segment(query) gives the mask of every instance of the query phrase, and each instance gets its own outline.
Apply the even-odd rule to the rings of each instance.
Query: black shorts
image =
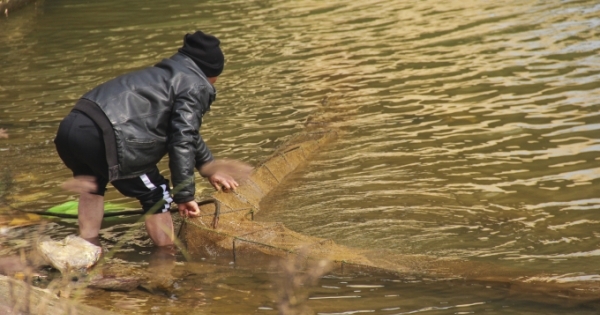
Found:
[[[81,112],[73,110],[61,122],[54,142],[59,156],[67,167],[72,170],[74,176],[91,176],[96,177],[97,191],[92,194],[104,195],[108,181],[108,164],[106,158],[104,142],[101,129],[87,116]],[[125,196],[137,198],[145,212],[162,213],[168,211],[172,202],[170,192],[169,181],[160,174],[158,168],[156,167],[147,173],[135,177],[113,181],[112,185]]]

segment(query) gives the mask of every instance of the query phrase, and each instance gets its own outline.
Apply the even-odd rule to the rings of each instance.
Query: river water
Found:
[[[287,181],[260,219],[280,221],[293,230],[357,248],[389,249],[402,253],[461,258],[513,267],[560,281],[599,281],[600,139],[600,4],[592,0],[570,1],[336,1],[177,1],[102,1],[48,0],[0,19],[0,128],[8,129],[9,139],[0,139],[0,166],[14,177],[14,187],[5,198],[14,207],[43,210],[75,197],[58,188],[70,175],[57,156],[52,141],[59,122],[83,92],[122,73],[150,65],[176,52],[185,33],[200,29],[220,37],[226,57],[226,69],[216,85],[219,94],[200,131],[215,155],[257,163],[304,127],[305,119],[316,113],[337,117],[332,125],[339,133],[338,139]],[[323,279],[320,291],[334,291],[336,296],[360,296],[351,303],[346,299],[310,300],[319,314],[352,314],[363,312],[382,314],[424,313],[429,314],[506,314],[561,313],[565,311],[540,302],[524,303],[482,294],[480,289],[419,280],[401,282],[376,276],[346,280],[333,277]],[[107,200],[136,208],[136,202],[118,195],[112,187],[107,194]],[[258,271],[250,278],[238,275],[245,287],[258,288],[264,274]],[[275,313],[267,303],[247,303],[248,312]],[[179,312],[144,303],[132,304],[162,314]],[[349,281],[377,283],[367,289],[350,290]],[[585,307],[574,307],[567,311],[579,314],[593,313]],[[133,244],[147,249],[148,242],[141,236]],[[209,186],[201,182],[199,189],[209,193]]]

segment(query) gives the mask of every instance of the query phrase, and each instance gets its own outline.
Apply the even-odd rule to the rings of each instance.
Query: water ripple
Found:
[[[302,132],[306,118],[317,113],[333,118],[332,126],[340,130],[340,138],[286,184],[264,218],[280,220],[296,230],[355,246],[390,248],[405,252],[501,261],[515,259],[531,270],[551,270],[556,273],[595,272],[597,268],[579,253],[593,253],[600,226],[593,214],[600,206],[597,196],[600,171],[599,115],[600,77],[599,5],[595,1],[489,2],[447,1],[442,6],[433,1],[394,2],[384,1],[234,1],[203,4],[189,1],[165,6],[161,1],[136,1],[125,3],[46,1],[42,12],[28,18],[0,20],[7,31],[0,34],[0,64],[0,128],[8,129],[10,139],[0,139],[0,162],[19,176],[36,174],[36,180],[19,182],[15,191],[26,196],[45,189],[53,197],[32,202],[32,207],[43,208],[73,197],[53,185],[70,175],[56,156],[52,142],[57,125],[79,96],[90,88],[121,73],[147,66],[173,54],[185,33],[201,28],[220,36],[226,57],[226,69],[217,84],[218,99],[204,121],[202,135],[217,156],[259,162],[297,132]],[[119,194],[109,191],[108,200],[121,200]],[[325,97],[338,99],[330,105],[322,105]]]

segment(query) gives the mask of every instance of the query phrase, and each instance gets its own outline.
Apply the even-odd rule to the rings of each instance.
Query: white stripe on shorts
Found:
[[[165,184],[162,184],[161,187],[163,190],[163,198],[166,202],[164,208],[163,207],[163,212],[169,211],[170,205],[173,201],[173,200],[170,195]]]
[[[146,174],[144,174],[140,176],[140,178],[148,189],[152,190],[156,189],[156,187],[150,180]]]
[[[163,198],[161,199],[165,200],[165,204],[161,210],[162,213],[166,212],[170,209],[170,205],[173,201],[165,184],[160,185],[163,191]],[[148,189],[153,190],[157,188],[150,180],[146,174],[142,174],[140,178]]]

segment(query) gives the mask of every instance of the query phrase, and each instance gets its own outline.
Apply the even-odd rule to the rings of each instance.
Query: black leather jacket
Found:
[[[189,58],[180,52],[167,59],[163,60],[154,66],[120,76],[98,86],[84,95],[74,109],[82,111],[92,118],[102,129],[105,142],[110,181],[138,176],[150,170],[168,153],[175,203],[181,203],[193,200],[195,192],[194,177],[194,169],[214,159],[199,133],[203,115],[210,109],[210,105],[215,97],[216,91],[196,64]]]

